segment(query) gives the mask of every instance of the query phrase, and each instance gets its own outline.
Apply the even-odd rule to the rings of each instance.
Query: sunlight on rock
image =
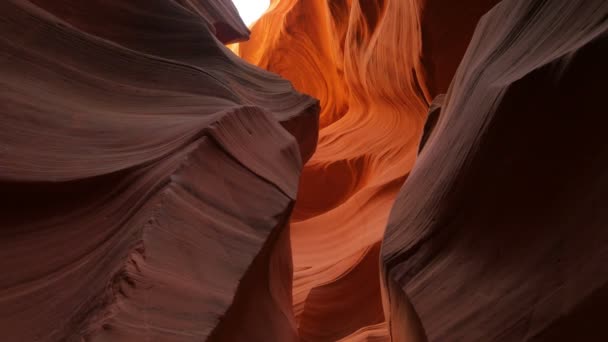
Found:
[[[270,0],[233,0],[233,2],[237,8],[241,17],[246,25],[249,26],[257,20],[268,8],[270,4]]]

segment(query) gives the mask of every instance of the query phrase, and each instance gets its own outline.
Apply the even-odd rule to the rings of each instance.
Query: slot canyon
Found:
[[[608,111],[602,100],[608,89],[608,0],[185,0],[3,0],[0,6],[0,341],[13,342],[250,342],[425,342],[608,341],[604,310],[608,305]],[[264,2],[263,8],[242,7]]]

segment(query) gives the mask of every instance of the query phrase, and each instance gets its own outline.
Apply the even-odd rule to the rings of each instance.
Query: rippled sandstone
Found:
[[[602,341],[608,339],[601,320],[606,294],[606,202],[603,83],[606,78],[608,6],[604,0],[460,0],[273,0],[269,11],[248,30],[230,0],[7,0],[0,8],[0,103],[0,329],[8,341]]]
[[[318,118],[318,101],[294,91],[287,81],[249,65],[232,54],[222,43],[237,37],[244,40],[248,33],[230,2],[116,1],[7,1],[0,3],[1,20],[0,61],[0,186],[2,190],[0,224],[0,327],[5,341],[167,341],[296,340],[295,320],[291,312],[291,262],[288,221],[295,200],[301,167],[315,149]]]

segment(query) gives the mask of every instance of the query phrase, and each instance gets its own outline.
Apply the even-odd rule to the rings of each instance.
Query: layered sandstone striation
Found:
[[[607,171],[606,112],[601,101],[608,76],[608,2],[601,0],[375,0],[273,0],[267,14],[247,29],[230,0],[7,0],[0,3],[0,199],[0,330],[7,341],[477,341],[608,341],[601,314],[608,298]]]
[[[471,36],[477,20],[497,1],[466,1],[461,5],[465,10],[458,17],[446,12],[447,1],[390,0],[380,1],[316,1],[278,0],[272,2],[270,9],[251,29],[251,38],[233,49],[246,60],[289,79],[297,89],[317,97],[321,104],[319,140],[316,152],[304,168],[291,227],[294,268],[294,308],[302,340],[309,341],[329,341],[364,338],[368,326],[385,329],[378,264],[363,266],[370,258],[376,258],[375,249],[382,239],[389,213],[399,189],[412,168],[416,158],[430,102],[437,92],[445,92]],[[363,267],[366,271],[365,282],[358,275]],[[346,317],[334,323],[327,317]],[[332,300],[338,288],[342,298]],[[387,340],[387,330],[382,337],[373,337]],[[441,44],[447,38],[450,44]]]
[[[10,1],[0,3],[0,114],[0,202],[0,329],[4,341],[175,341],[296,340],[296,328],[291,306],[291,260],[288,221],[296,196],[301,166],[315,150],[318,118],[318,101],[294,91],[288,82],[240,60],[222,44],[235,38],[245,39],[248,33],[229,1]]]
[[[602,313],[608,293],[608,239],[606,206],[608,202],[608,146],[605,142],[606,111],[600,99],[605,90],[604,81],[608,75],[608,20],[608,3],[604,1],[542,1],[504,0],[481,19],[444,102],[439,119],[394,206],[382,246],[383,278],[388,291],[387,304],[393,341],[410,341],[405,318],[414,317],[411,325],[424,330],[429,341],[605,341],[608,337]]]

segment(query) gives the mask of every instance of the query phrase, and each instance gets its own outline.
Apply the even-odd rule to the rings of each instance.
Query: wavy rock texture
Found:
[[[245,39],[247,32],[230,1],[8,1],[0,2],[0,114],[0,209],[0,329],[4,341],[285,341],[296,340],[296,327],[291,305],[291,268],[288,220],[295,199],[302,164],[314,151],[318,127],[318,101],[295,92],[287,81],[243,62],[221,44],[237,38]]]
[[[321,107],[319,141],[316,153],[306,165],[301,179],[300,190],[292,218],[292,243],[294,266],[294,306],[302,341],[335,341],[341,339],[388,339],[388,331],[366,338],[368,326],[377,331],[386,328],[382,305],[378,263],[366,264],[369,259],[377,258],[375,248],[382,238],[393,201],[415,160],[431,96],[438,92],[445,92],[468,43],[476,22],[496,1],[465,0],[457,17],[445,1],[386,0],[382,1],[317,1],[275,0],[267,13],[252,28],[251,39],[233,48],[241,57],[263,68],[277,73],[291,81],[297,89],[320,99]],[[426,74],[433,75],[428,88],[425,80]],[[345,317],[343,321],[332,321],[327,317]],[[338,292],[343,294],[341,298],[335,298]],[[421,41],[428,36],[429,43]]]
[[[607,122],[605,105],[597,100],[603,96],[608,75],[608,3],[604,1],[570,0],[540,1],[504,0],[481,19],[446,97],[439,120],[398,198],[392,211],[382,247],[383,278],[389,290],[386,300],[390,311],[390,324],[393,341],[423,340],[424,334],[413,340],[405,326],[407,318],[432,341],[605,341],[608,337],[602,312],[608,297],[608,239],[606,206],[608,202],[608,146],[604,139]]]
[[[424,122],[426,105],[417,82],[418,51],[407,49],[420,44],[415,22],[407,20],[417,12],[416,4],[402,1],[388,1],[384,4],[369,3],[364,7],[359,2],[289,1],[274,1],[268,13],[253,27],[251,41],[239,45],[238,54],[251,62],[291,80],[297,89],[311,94],[321,100],[320,132],[317,151],[304,169],[291,227],[294,268],[294,309],[299,322],[299,330],[302,341],[333,341],[368,333],[367,326],[385,329],[380,290],[377,247],[383,233],[390,208],[400,186],[414,161],[418,139]],[[395,77],[387,79],[385,70],[393,70]],[[379,333],[385,340],[387,331]],[[392,45],[401,39],[403,44]]]
[[[601,100],[607,73],[608,4],[601,0],[461,0],[329,0],[273,0],[269,11],[248,31],[230,0],[7,0],[0,3],[0,270],[0,330],[7,341],[550,341],[608,341],[601,319],[608,296],[606,214],[608,150],[603,139],[606,116]]]

